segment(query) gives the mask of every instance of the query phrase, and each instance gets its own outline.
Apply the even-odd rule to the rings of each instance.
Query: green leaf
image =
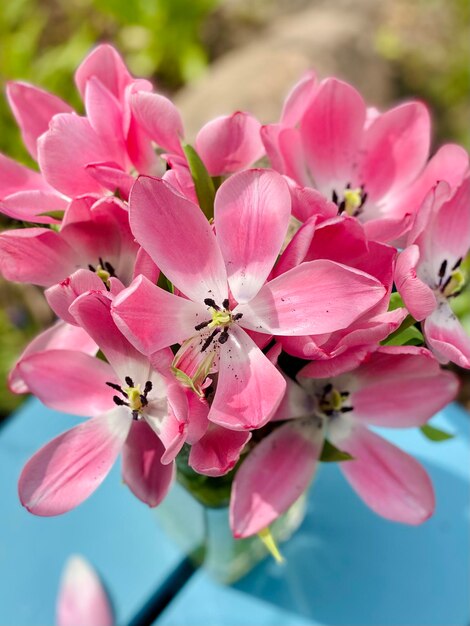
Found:
[[[428,424],[426,424],[422,426],[421,425],[420,430],[425,437],[434,442],[440,442],[445,441],[451,439],[455,437],[455,435],[436,428]]]
[[[397,330],[390,334],[385,340],[381,342],[381,345],[390,346],[415,345],[424,345],[424,339],[422,334],[418,328],[414,325],[416,322],[412,316],[408,315]]]
[[[183,148],[195,186],[196,193],[199,203],[201,209],[209,221],[213,218],[214,212],[215,186],[212,179],[209,175],[202,161],[194,148],[188,144],[184,144]]]
[[[322,462],[341,462],[350,460],[354,460],[354,457],[348,453],[339,449],[326,439],[325,439],[322,451],[321,452],[319,460]]]
[[[63,219],[65,212],[60,210],[54,210],[52,211],[46,212],[38,214],[39,217],[50,217],[59,221]]]
[[[389,304],[388,311],[391,311],[404,307],[404,303],[399,293],[397,292],[392,292],[390,296],[390,300]]]

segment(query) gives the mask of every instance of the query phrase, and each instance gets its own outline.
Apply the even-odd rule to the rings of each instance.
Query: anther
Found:
[[[134,383],[131,377],[127,376],[126,375],[125,380],[126,384],[130,387],[134,387]]]
[[[196,331],[202,330],[204,328],[208,326],[211,322],[210,320],[203,322],[199,324],[194,327]]]
[[[229,301],[229,299],[224,299],[222,305],[224,309],[228,309],[230,304]]]
[[[325,395],[331,392],[333,388],[333,385],[330,383],[329,383],[325,385],[323,390]]]
[[[353,407],[342,407],[340,410],[341,413],[345,413],[353,411]]]
[[[88,269],[93,272],[95,272],[95,268],[92,266],[94,265],[88,264]]]
[[[212,342],[214,338],[220,331],[220,329],[216,328],[215,329],[207,338],[203,344],[201,348],[202,353],[203,352],[209,347]]]
[[[236,321],[242,318],[243,317],[243,313],[238,313],[236,314],[232,317],[233,321]]]
[[[334,189],[332,192],[332,202],[338,205],[338,195],[336,191]]]
[[[146,382],[144,388],[144,396],[146,397],[148,393],[152,390],[153,386],[152,382],[149,380],[147,381]]]
[[[220,309],[220,307],[216,304],[214,300],[210,298],[206,298],[205,300],[204,298],[204,303],[208,306],[213,308],[217,311],[221,310]]]
[[[438,275],[441,280],[444,276],[446,272],[447,266],[447,260],[444,260],[441,264]]]
[[[460,257],[457,261],[452,268],[452,271],[455,271],[460,265],[462,263],[463,257]]]
[[[219,338],[218,337],[218,342],[221,344],[225,344],[228,339],[228,328],[224,328]]]
[[[122,389],[120,385],[110,382],[106,382],[105,384],[117,391],[126,397],[127,397],[127,395]]]
[[[119,397],[115,395],[113,398],[114,403],[119,406],[128,406],[130,405]]]
[[[109,262],[105,262],[104,266],[110,275],[110,276],[114,277],[116,276],[114,268]]]

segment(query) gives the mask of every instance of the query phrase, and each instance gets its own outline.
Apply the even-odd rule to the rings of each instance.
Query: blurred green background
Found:
[[[273,19],[318,3],[312,0],[182,0],[4,0],[0,14],[0,76],[3,91],[5,80],[16,79],[30,81],[59,95],[80,110],[81,106],[73,82],[74,70],[94,44],[101,41],[112,41],[121,52],[134,75],[150,77],[162,91],[171,94],[184,84],[195,79],[210,68],[210,63],[228,50],[258,37]],[[429,102],[434,114],[436,142],[456,141],[470,149],[469,106],[470,79],[469,46],[470,3],[466,0],[387,0],[383,23],[375,35],[376,52],[389,62],[393,70],[395,95],[397,99],[410,94]],[[9,393],[4,382],[9,368],[27,341],[53,320],[39,289],[8,284],[0,281],[0,416],[8,414],[22,399]],[[4,99],[0,99],[0,151],[32,166]],[[470,289],[454,302],[470,334]],[[11,223],[0,217],[0,228],[12,227]]]

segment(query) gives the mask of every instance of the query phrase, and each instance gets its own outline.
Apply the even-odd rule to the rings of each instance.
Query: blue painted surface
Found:
[[[300,530],[282,549],[288,563],[280,567],[268,558],[233,587],[223,587],[212,582],[202,570],[194,576],[154,624],[160,626],[300,626],[305,624],[336,626],[467,626],[470,621],[469,595],[470,549],[469,524],[470,495],[469,484],[469,415],[454,404],[431,420],[434,425],[456,433],[458,438],[440,443],[428,442],[419,431],[386,431],[387,438],[419,458],[431,475],[436,490],[437,508],[433,518],[420,527],[410,527],[386,521],[372,513],[351,490],[335,465],[323,465],[310,494],[308,514]]]
[[[119,468],[115,467],[103,484],[91,498],[72,512],[56,518],[39,518],[28,513],[19,503],[16,491],[17,480],[22,467],[31,455],[45,442],[78,422],[77,418],[60,414],[45,408],[36,400],[30,400],[0,431],[0,626],[39,626],[52,625],[55,621],[55,603],[60,575],[65,562],[71,553],[80,553],[92,563],[104,580],[115,605],[118,625],[129,623],[182,558],[180,553],[158,527],[154,513],[136,499],[121,482]]]

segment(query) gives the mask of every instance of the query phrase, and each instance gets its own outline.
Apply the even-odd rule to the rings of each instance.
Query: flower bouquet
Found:
[[[28,150],[40,167],[37,172],[0,155],[0,211],[23,224],[0,235],[0,271],[7,280],[44,286],[46,299],[59,320],[27,346],[10,373],[10,388],[16,393],[31,392],[50,408],[88,418],[48,443],[28,461],[19,479],[19,499],[31,513],[43,516],[61,515],[79,505],[100,485],[121,452],[123,480],[136,497],[153,508],[162,503],[175,479],[206,507],[228,507],[230,529],[235,540],[260,537],[275,556],[280,557],[270,528],[296,505],[309,486],[320,462],[338,462],[346,480],[374,512],[398,523],[421,524],[434,512],[434,493],[428,474],[416,460],[375,433],[374,427],[419,428],[433,440],[447,437],[426,422],[456,396],[457,376],[441,366],[449,361],[470,369],[470,340],[449,305],[463,287],[470,243],[470,183],[468,154],[458,145],[444,145],[429,159],[431,127],[428,110],[421,102],[407,102],[384,112],[368,107],[355,88],[333,77],[320,81],[310,72],[295,85],[286,99],[279,122],[262,126],[251,114],[239,111],[210,121],[199,131],[193,147],[185,142],[183,124],[176,106],[145,80],[133,78],[112,46],[100,45],[82,62],[74,77],[87,114],[79,116],[66,102],[27,83],[9,83],[6,94]]]

